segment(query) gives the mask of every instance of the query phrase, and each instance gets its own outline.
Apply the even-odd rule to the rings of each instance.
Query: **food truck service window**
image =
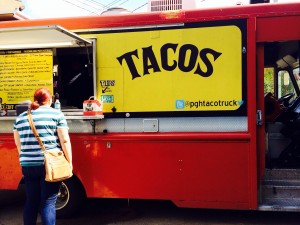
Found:
[[[32,97],[35,90],[40,87],[48,87],[53,93],[54,98],[59,98],[63,110],[66,109],[82,109],[82,102],[95,94],[95,86],[93,83],[95,79],[95,70],[94,65],[95,55],[93,45],[93,41],[85,39],[59,26],[53,25],[51,26],[46,26],[0,29],[0,95],[8,110],[14,111],[17,104],[28,100],[33,101]]]

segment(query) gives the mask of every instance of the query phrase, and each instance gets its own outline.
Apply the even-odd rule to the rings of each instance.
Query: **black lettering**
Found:
[[[213,73],[213,68],[212,64],[209,60],[207,56],[209,54],[213,55],[214,59],[215,62],[216,60],[222,53],[221,53],[209,48],[205,48],[200,51],[200,57],[201,59],[204,63],[206,65],[207,71],[205,72],[202,71],[199,64],[198,63],[197,68],[194,74],[198,74],[204,77],[208,77],[212,75]]]
[[[117,57],[117,59],[122,66],[123,59],[124,60],[125,60],[130,71],[132,76],[132,80],[138,77],[142,77],[141,76],[138,72],[133,60],[133,56],[136,56],[134,57],[139,58],[138,56],[137,49],[131,52],[126,53],[119,57]]]
[[[160,50],[161,65],[159,65],[156,57],[153,51],[152,46],[142,48],[143,64],[143,75],[150,74],[149,70],[153,68],[153,72],[161,72],[160,66],[166,71],[172,71],[177,68],[183,72],[189,72],[193,70],[196,66],[194,73],[204,77],[208,77],[212,75],[214,71],[212,61],[216,61],[220,57],[222,53],[221,53],[209,48],[205,48],[200,51],[197,47],[191,44],[186,44],[182,46],[179,50],[178,56],[178,60],[174,59],[178,46],[178,44],[171,43],[167,43],[162,46]],[[136,78],[141,76],[138,72],[137,68],[134,61],[135,59],[139,59],[137,48],[135,51],[128,52],[116,58],[122,66],[124,60],[132,76],[132,80]],[[206,71],[203,71],[198,60],[198,56],[206,68]],[[208,57],[209,54],[213,56],[213,60]],[[112,87],[115,82],[111,82]],[[173,54],[173,60],[171,57]],[[103,83],[100,84],[103,86]]]
[[[162,71],[160,69],[154,53],[152,49],[152,46],[148,46],[150,47],[143,48],[143,61],[144,75],[149,74],[149,69],[153,69],[154,72],[158,72]]]
[[[175,54],[178,44],[166,43],[168,44],[166,44],[162,46],[160,51],[161,53],[161,60],[162,68],[167,71],[172,71],[177,67],[177,63],[176,60],[173,60],[173,64],[171,65],[168,64],[169,58],[168,50],[171,49]]]
[[[190,44],[186,44],[181,47],[179,53],[179,57],[178,66],[181,71],[186,72],[190,72],[195,66],[197,61],[198,53],[198,48],[195,46]],[[185,66],[186,56],[187,58],[187,52],[190,51],[190,59],[188,60],[188,64],[189,65]]]

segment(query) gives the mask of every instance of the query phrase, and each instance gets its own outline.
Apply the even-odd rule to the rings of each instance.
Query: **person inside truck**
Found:
[[[269,93],[266,93],[264,98],[265,104],[265,116],[266,122],[274,122],[285,110],[285,108],[283,104],[277,99],[274,96],[271,92],[267,92]]]

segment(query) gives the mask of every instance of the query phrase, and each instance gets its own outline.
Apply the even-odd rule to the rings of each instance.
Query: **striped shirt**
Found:
[[[34,124],[41,139],[46,149],[60,149],[61,151],[61,146],[59,140],[57,132],[57,128],[69,128],[63,114],[61,111],[47,106],[41,106],[35,110],[31,111]],[[28,120],[27,111],[21,113],[14,122],[14,131],[18,131],[20,137],[21,149],[20,158],[20,162],[21,166],[40,166],[44,164],[44,154],[39,144],[30,127]]]

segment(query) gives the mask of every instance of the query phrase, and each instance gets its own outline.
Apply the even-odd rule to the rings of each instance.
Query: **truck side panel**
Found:
[[[145,134],[109,134],[93,136],[72,135],[75,172],[84,185],[88,197],[155,199],[162,199],[171,200],[180,206],[196,207],[229,208],[250,208],[249,180],[251,175],[249,171],[250,158],[249,135],[244,134],[218,134],[208,141],[210,134],[195,134],[191,136],[183,133],[170,134],[157,135]]]

